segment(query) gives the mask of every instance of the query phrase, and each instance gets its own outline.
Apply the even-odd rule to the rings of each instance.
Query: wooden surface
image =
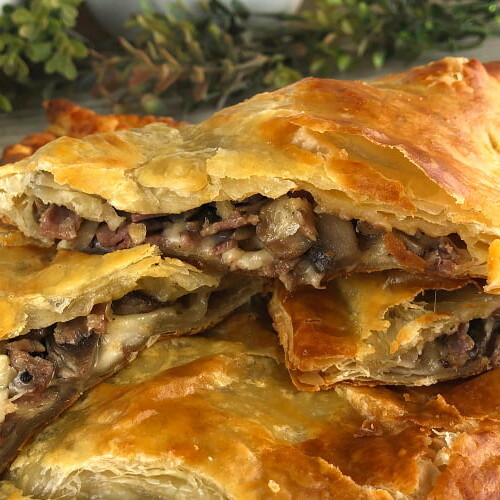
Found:
[[[490,61],[500,59],[500,38],[492,38],[480,47],[458,53],[432,52],[426,54],[409,64],[398,61],[390,63],[380,70],[376,71],[370,67],[361,68],[345,76],[350,79],[370,79],[385,74],[404,70],[414,65],[422,64],[448,55],[470,57],[475,57],[483,61]],[[42,131],[47,125],[42,108],[30,108],[4,115],[0,115],[0,150],[7,145],[15,143],[30,133]],[[109,112],[106,100],[96,99],[86,94],[74,100],[81,105],[99,112]],[[177,119],[193,122],[200,121],[212,113],[213,109],[205,109],[186,116],[173,116]]]

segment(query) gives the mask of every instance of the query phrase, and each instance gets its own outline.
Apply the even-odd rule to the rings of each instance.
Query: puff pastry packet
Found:
[[[437,279],[433,277],[395,270],[368,274],[357,274],[332,280],[323,291],[309,287],[289,292],[281,286],[276,287],[269,305],[269,310],[285,351],[286,363],[295,385],[300,389],[312,391],[329,388],[340,382],[367,384],[429,385],[444,380],[467,377],[500,366],[500,296],[479,292],[477,284],[466,280]]]
[[[28,495],[33,499],[107,499],[124,498],[192,500],[196,499],[327,498],[359,500],[478,498],[479,493],[499,491],[500,482],[497,470],[500,451],[500,416],[494,397],[500,386],[500,371],[494,371],[471,381],[428,389],[398,389],[342,387],[330,392],[310,393],[295,390],[281,362],[275,335],[250,313],[234,316],[204,336],[172,338],[154,345],[118,374],[99,385],[37,437],[11,465],[1,488]]]
[[[234,280],[218,275],[210,275],[178,260],[161,258],[156,247],[142,245],[104,255],[86,254],[71,251],[22,246],[0,248],[0,471],[4,468],[30,436],[78,398],[82,392],[133,359],[142,348],[153,343],[160,334],[178,335],[198,332],[216,323],[246,301],[259,290],[260,283],[254,279]]]
[[[65,136],[81,138],[90,134],[141,127],[154,122],[161,122],[173,127],[185,126],[185,122],[178,122],[168,117],[157,117],[149,115],[117,114],[99,114],[89,109],[82,107],[67,99],[55,99],[44,102],[44,106],[49,126],[42,132],[38,132],[28,135],[18,143],[5,147],[0,164],[13,163],[29,156],[41,147],[59,137]]]
[[[0,214],[30,237],[46,243],[83,251],[106,252],[147,242],[157,244],[164,254],[212,267],[280,279],[289,289],[305,283],[318,287],[322,281],[346,272],[403,268],[450,277],[487,275],[488,248],[500,236],[498,166],[500,126],[500,84],[498,66],[461,58],[449,58],[368,83],[309,78],[275,92],[262,94],[219,112],[202,123],[176,129],[163,124],[151,124],[141,129],[97,134],[80,139],[64,138],[51,142],[26,159],[0,169]]]

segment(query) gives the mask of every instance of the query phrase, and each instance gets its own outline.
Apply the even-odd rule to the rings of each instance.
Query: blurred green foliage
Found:
[[[41,90],[37,84],[38,78],[42,74],[43,87],[47,87],[59,79],[73,80],[79,75],[74,60],[87,58],[89,52],[86,44],[70,32],[71,28],[75,25],[79,6],[83,0],[24,0],[17,9],[10,5],[4,6],[0,21],[0,109],[9,111],[12,107],[11,100],[19,91],[20,87],[32,88],[39,92]]]
[[[25,86],[35,86],[34,74],[39,75],[39,93],[51,85],[50,75],[71,80],[78,75],[94,83],[94,92],[109,99],[116,110],[141,108],[149,113],[165,113],[173,106],[191,107],[199,103],[222,105],[252,92],[284,86],[306,75],[335,76],[368,61],[377,69],[391,58],[411,60],[423,52],[433,49],[458,50],[480,44],[486,37],[500,33],[500,1],[426,0],[313,0],[307,10],[297,15],[251,16],[241,2],[234,0],[229,8],[217,0],[202,2],[202,14],[194,16],[179,2],[173,3],[167,14],[154,13],[144,4],[143,13],[135,16],[126,24],[132,36],[107,47],[94,47],[91,51],[71,33],[80,0],[31,0],[29,8],[6,8],[0,20],[0,83],[7,79]],[[0,93],[0,106],[7,110],[10,102]]]
[[[488,36],[500,32],[500,1],[482,1],[364,0],[315,0],[307,10],[296,16],[269,16],[260,23],[249,23],[250,13],[236,0],[229,9],[216,0],[204,3],[204,14],[195,19],[179,4],[167,16],[146,11],[130,21],[128,25],[136,30],[133,42],[122,40],[123,54],[103,55],[94,62],[94,70],[97,76],[97,92],[106,96],[118,107],[129,106],[139,103],[149,112],[161,113],[177,102],[187,106],[206,101],[221,107],[230,98],[239,98],[246,93],[284,86],[306,75],[330,77],[349,70],[366,61],[378,68],[391,58],[412,59],[428,49],[458,50],[479,44]]]

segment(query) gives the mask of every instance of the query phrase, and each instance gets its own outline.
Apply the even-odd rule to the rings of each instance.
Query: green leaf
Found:
[[[379,69],[380,68],[384,65],[385,61],[385,53],[382,51],[377,51],[373,53],[372,58],[372,64],[373,64],[375,68]]]
[[[210,23],[208,26],[208,32],[215,40],[219,40],[221,37],[221,30],[219,26],[213,23]]]
[[[363,16],[367,15],[369,12],[369,8],[366,2],[360,2],[358,5],[358,10],[360,15]]]
[[[369,37],[364,37],[359,43],[357,47],[356,52],[359,57],[362,57],[365,53],[369,45],[370,41]]]
[[[30,40],[34,39],[38,33],[38,29],[36,25],[32,23],[28,23],[30,24],[23,24],[19,29],[19,35],[24,38]]]
[[[78,14],[78,10],[74,7],[70,5],[66,4],[62,4],[60,8],[60,15],[61,20],[65,26],[69,27],[73,27],[76,23],[76,19]]]
[[[316,13],[318,23],[323,26],[328,24],[328,18],[326,14],[323,10],[318,10]]]
[[[58,73],[60,74],[69,80],[72,80],[76,78],[77,74],[76,68],[70,57],[65,54],[59,53],[61,52],[57,52],[48,60],[47,60],[44,66],[45,71],[50,74],[54,73]]]
[[[346,19],[343,19],[340,26],[343,33],[347,35],[352,35],[354,31],[352,24]]]
[[[352,61],[352,57],[348,54],[347,53],[343,53],[338,56],[336,62],[339,71],[343,72],[347,70],[350,66]]]
[[[4,94],[0,93],[0,110],[2,110],[4,112],[9,112],[13,110],[12,105],[10,101]]]
[[[312,75],[316,75],[320,74],[326,65],[326,61],[323,59],[317,59],[312,61],[309,67],[309,70]]]
[[[26,80],[29,75],[29,68],[25,61],[20,57],[17,58],[16,69],[17,73],[16,74],[16,79],[21,82]]]
[[[292,68],[286,66],[280,63],[277,68],[266,75],[263,79],[265,83],[273,88],[279,88],[290,84],[302,78],[302,75],[297,71]]]
[[[7,76],[15,79],[19,81],[23,81],[27,77],[29,73],[29,68],[17,52],[11,52],[13,51],[7,53],[0,56],[0,67],[3,73]]]
[[[25,52],[28,58],[32,61],[37,63],[44,61],[48,59],[52,53],[52,44],[49,42],[41,42],[37,43],[31,43],[26,47]]]
[[[87,57],[89,51],[85,44],[79,40],[70,40],[71,51],[74,58],[83,58]]]
[[[33,22],[33,17],[29,10],[28,10],[24,8],[20,8],[18,9],[17,9],[12,13],[11,18],[14,22],[15,24],[19,25],[31,23]]]
[[[166,112],[165,106],[161,99],[157,96],[150,94],[145,94],[141,99],[141,104],[146,113],[156,115],[162,114]]]

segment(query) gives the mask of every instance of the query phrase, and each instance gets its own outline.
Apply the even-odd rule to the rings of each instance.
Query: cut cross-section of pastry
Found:
[[[162,334],[177,335],[195,333],[215,324],[261,289],[259,280],[247,278],[235,282],[231,276],[210,275],[178,260],[161,258],[156,247],[143,245],[105,255],[92,255],[69,251],[20,246],[0,248],[0,470],[12,459],[23,444],[35,431],[52,419],[86,390],[134,358],[139,350],[152,343]]]
[[[311,393],[295,390],[281,361],[275,335],[250,314],[235,315],[208,334],[176,338],[157,343],[119,373],[91,390],[85,397],[39,435],[13,463],[0,488],[40,500],[56,498],[62,500],[168,499],[183,500],[220,499],[254,500],[258,499],[439,500],[454,498],[493,498],[481,496],[486,484],[488,492],[499,492],[500,418],[496,395],[500,387],[500,371],[491,372],[477,379],[446,387],[405,389],[343,387],[327,392]]]
[[[219,112],[202,123],[177,129],[156,123],[141,129],[93,135],[82,139],[62,138],[46,145],[29,158],[0,169],[0,214],[28,235],[44,242],[78,250],[107,252],[147,242],[158,244],[164,254],[222,269],[280,278],[289,289],[299,284],[320,285],[321,281],[349,271],[405,268],[445,276],[487,276],[488,247],[500,234],[499,182],[500,86],[498,66],[460,58],[449,58],[368,83],[309,78],[275,92],[262,94]]]
[[[440,381],[470,376],[500,366],[500,296],[480,292],[476,284],[463,280],[438,279],[394,270],[339,278],[328,283],[326,289],[318,290],[310,287],[288,292],[281,286],[277,286],[270,302],[269,309],[286,354],[286,363],[296,386],[304,390],[326,389],[340,382],[372,385],[381,384],[428,385]]]

